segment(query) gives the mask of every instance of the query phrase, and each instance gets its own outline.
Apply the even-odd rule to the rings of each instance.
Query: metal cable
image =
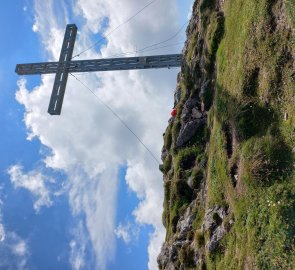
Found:
[[[95,92],[79,79],[74,75],[71,73],[69,74],[73,77],[81,84],[93,94],[108,110],[121,122],[123,126],[129,130],[140,143],[149,153],[152,157],[157,163],[159,166],[160,164],[160,162],[153,153],[144,143],[136,134],[125,122],[115,111],[100,98],[95,93]]]
[[[130,17],[125,21],[113,29],[109,32],[103,37],[94,43],[89,47],[83,51],[79,53],[72,57],[72,59],[78,57],[83,54],[87,51],[91,49],[103,41],[114,32],[120,28],[120,27],[124,25],[130,21],[144,10],[152,4],[159,0],[153,0],[147,4],[133,15]]]
[[[106,57],[100,59],[106,59],[112,57],[117,57],[133,54],[144,51],[145,52],[153,51],[164,48],[176,46],[184,43],[184,41],[182,42],[176,43],[163,46],[151,49],[145,50],[142,49],[131,52],[127,52],[118,54],[111,55],[106,58]]]

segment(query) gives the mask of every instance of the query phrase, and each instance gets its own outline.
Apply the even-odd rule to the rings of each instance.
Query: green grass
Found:
[[[208,183],[208,197],[207,201],[209,206],[220,205],[225,205],[225,195],[227,184],[230,180],[229,179],[229,173],[227,167],[227,160],[225,148],[225,139],[219,122],[215,119],[213,126],[210,143],[209,157],[208,166],[208,175],[207,179]]]
[[[181,85],[182,91],[181,100],[177,106],[178,112],[174,122],[167,128],[164,143],[170,150],[171,156],[162,164],[166,171],[173,167],[173,174],[169,182],[165,183],[165,194],[163,222],[167,229],[167,239],[173,239],[177,233],[176,225],[180,217],[194,198],[193,190],[187,185],[187,178],[193,177],[193,189],[198,190],[205,179],[208,188],[206,202],[197,202],[193,231],[194,240],[199,250],[205,252],[204,246],[209,236],[201,231],[201,227],[204,220],[205,208],[217,206],[229,206],[230,214],[224,222],[231,228],[222,240],[218,249],[211,254],[204,254],[206,258],[204,269],[250,269],[291,270],[295,263],[295,177],[294,168],[295,126],[294,85],[291,50],[294,45],[294,37],[287,28],[274,27],[273,13],[278,10],[277,0],[234,0],[224,1],[224,17],[215,11],[215,1],[203,0],[197,13],[200,18],[206,48],[204,53],[207,76],[214,76],[216,67],[217,78],[202,98],[208,113],[208,125],[204,127],[186,147],[178,149],[174,147],[181,126],[180,115],[186,97],[196,95],[194,88],[195,80],[194,71],[190,69],[190,62],[196,50],[198,35],[196,31],[191,38]],[[228,123],[235,132],[235,150],[230,159],[227,155],[227,139],[225,135],[225,127]],[[177,265],[184,264],[187,269],[194,267],[190,263],[191,248],[183,247]],[[282,0],[286,3],[288,23],[294,28],[294,0]],[[238,183],[235,188],[231,182],[230,169],[235,162],[240,166]],[[206,168],[198,168],[199,161],[208,159]],[[234,224],[230,226],[229,219],[234,220]]]
[[[218,76],[217,80],[218,86],[213,109],[215,117],[210,143],[208,188],[209,202],[216,204],[229,203],[235,219],[234,226],[222,241],[222,246],[225,251],[224,256],[214,256],[206,260],[208,269],[243,269],[247,266],[251,270],[255,265],[260,269],[291,269],[295,259],[294,246],[295,223],[294,218],[295,202],[294,191],[295,181],[293,164],[295,159],[291,149],[295,146],[294,133],[294,105],[292,106],[291,92],[294,92],[294,83],[292,86],[291,72],[286,48],[292,46],[285,30],[273,34],[269,26],[273,1],[250,1],[232,0],[225,5],[225,34],[217,52]],[[222,135],[222,126],[228,121],[232,122],[237,131],[239,147],[236,154],[240,158],[243,169],[240,181],[243,187],[238,194],[229,187],[227,158],[224,152],[224,139]],[[289,117],[287,121],[282,120],[284,113],[288,113]]]

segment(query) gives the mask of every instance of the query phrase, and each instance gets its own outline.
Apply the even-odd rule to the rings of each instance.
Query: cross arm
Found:
[[[70,61],[62,65],[57,62],[30,63],[28,64],[18,64],[16,67],[16,73],[20,75],[48,74],[52,74],[56,73],[61,70],[66,69],[69,73],[82,72],[107,71],[116,70],[146,69],[157,68],[162,68],[177,67],[181,66],[182,60],[182,54],[172,54],[170,55],[144,56],[140,57],[113,58],[103,59],[94,59],[86,60]]]

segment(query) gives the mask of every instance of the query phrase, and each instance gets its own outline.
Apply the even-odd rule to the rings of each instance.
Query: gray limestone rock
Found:
[[[203,123],[204,121],[201,119],[197,119],[190,121],[183,125],[179,133],[178,137],[176,141],[176,147],[181,147],[185,144],[190,140],[192,139],[192,138],[196,133],[198,129]]]
[[[192,117],[198,119],[200,119],[203,115],[198,109],[194,108],[192,110]]]
[[[192,229],[192,224],[194,220],[195,216],[195,215],[193,212],[192,207],[188,207],[185,213],[178,222],[177,225],[177,229],[179,233],[178,235],[178,239],[181,240],[185,240],[188,232]]]
[[[178,103],[179,103],[181,96],[181,88],[182,87],[178,86],[175,91],[174,93],[174,97],[175,105]]]
[[[204,229],[205,231],[208,230],[212,232],[219,225],[217,219],[219,219],[222,223],[222,221],[226,215],[226,212],[224,208],[215,207],[213,208],[209,208],[206,212],[204,219]]]
[[[212,236],[206,245],[206,248],[210,253],[214,251],[218,246],[220,241],[226,232],[225,228],[221,225],[222,226],[216,227],[218,228],[214,231]]]
[[[218,246],[220,241],[226,232],[226,230],[224,227],[223,221],[227,214],[227,212],[225,208],[221,207],[215,207],[207,210],[205,215],[203,227],[204,231],[209,231],[210,235],[210,237],[206,245],[206,249],[210,252],[214,251]]]

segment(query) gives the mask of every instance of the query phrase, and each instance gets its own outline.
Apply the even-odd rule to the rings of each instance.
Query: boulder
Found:
[[[196,120],[192,120],[183,125],[180,131],[176,141],[176,147],[181,147],[191,140],[192,138],[196,133],[198,129],[203,123],[204,121],[201,119],[194,119]]]

